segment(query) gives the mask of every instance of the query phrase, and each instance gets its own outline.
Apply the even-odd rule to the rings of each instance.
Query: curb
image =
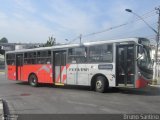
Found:
[[[159,83],[158,85],[148,85],[150,86],[160,88],[160,87]]]
[[[4,120],[4,112],[3,105],[3,101],[0,97],[0,119]]]

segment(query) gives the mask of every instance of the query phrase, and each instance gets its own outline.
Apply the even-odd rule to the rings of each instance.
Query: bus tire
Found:
[[[30,85],[34,87],[37,87],[38,85],[38,79],[36,75],[35,74],[31,74],[29,77],[29,81],[28,79]]]
[[[96,92],[104,93],[106,90],[108,86],[106,78],[103,76],[97,76],[96,79],[95,84],[95,88]]]

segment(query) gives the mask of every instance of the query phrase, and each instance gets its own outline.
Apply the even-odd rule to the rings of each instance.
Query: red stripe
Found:
[[[66,66],[63,66],[61,68],[61,72],[62,74],[65,67],[66,67],[66,70],[69,68],[70,64],[66,64]],[[66,81],[67,76],[68,75],[64,74],[62,79],[62,83],[64,83],[65,79]],[[57,76],[56,82],[60,82],[60,80],[61,74],[59,72],[58,78]]]
[[[66,71],[70,66],[70,64],[66,64]]]
[[[63,84],[64,82],[67,78],[67,76],[68,75],[64,74],[62,80]],[[70,64],[66,64],[66,71],[70,66]]]
[[[62,72],[65,67],[66,66],[61,66],[61,70],[56,80],[56,82],[60,82],[60,77],[62,76],[60,76]]]
[[[65,79],[66,81],[67,76],[65,73],[63,76],[62,83],[64,83]]]

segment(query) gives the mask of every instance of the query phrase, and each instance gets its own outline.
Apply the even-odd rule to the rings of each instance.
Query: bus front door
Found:
[[[54,59],[53,63],[54,62],[53,66],[54,68],[53,70],[54,74],[53,72],[54,78],[54,83],[58,85],[58,84],[62,84],[66,83],[66,73],[67,75],[66,68],[66,51],[55,51],[53,55],[54,55],[54,57],[53,61]]]
[[[135,71],[135,56],[134,58],[135,54],[134,45],[119,45],[117,46],[116,57],[117,58],[116,61],[117,66],[116,69],[116,85],[119,86],[123,86],[134,87]]]
[[[22,73],[23,59],[23,54],[17,54],[16,57],[16,80],[22,80]]]

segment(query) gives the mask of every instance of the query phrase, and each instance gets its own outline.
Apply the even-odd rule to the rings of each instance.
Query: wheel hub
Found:
[[[36,79],[34,78],[32,78],[32,83],[35,83],[36,81]]]
[[[102,82],[98,80],[96,83],[97,88],[100,89],[102,88]]]
[[[36,81],[34,78],[33,80],[34,84]]]

